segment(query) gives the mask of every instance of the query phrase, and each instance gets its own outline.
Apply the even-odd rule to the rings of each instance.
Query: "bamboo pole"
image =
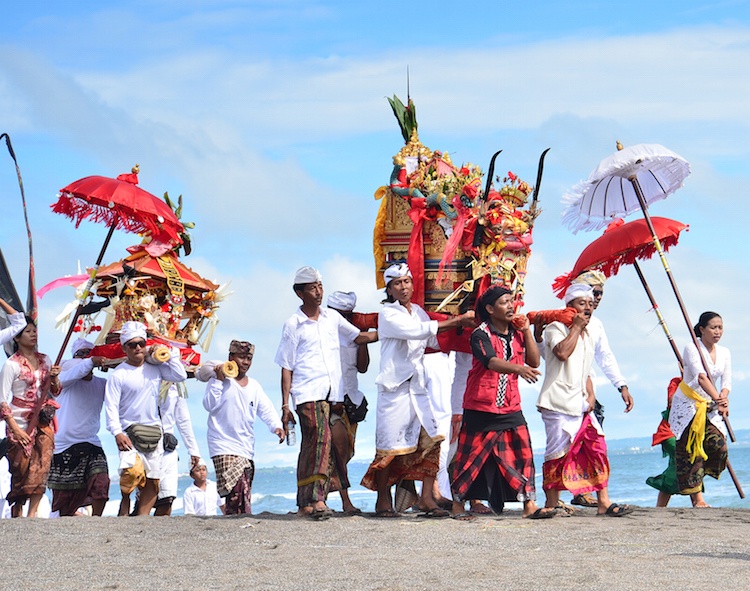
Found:
[[[674,353],[679,365],[681,374],[683,370],[683,362],[682,357],[677,347],[673,337],[649,286],[639,266],[637,261],[634,261],[634,267],[639,278],[646,292],[653,309]]]

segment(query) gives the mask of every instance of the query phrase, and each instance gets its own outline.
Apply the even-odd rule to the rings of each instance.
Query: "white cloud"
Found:
[[[736,75],[735,64],[747,62],[750,51],[750,28],[706,26],[640,35],[583,39],[577,36],[526,45],[497,44],[441,54],[437,63],[433,49],[415,47],[408,53],[413,88],[422,122],[443,132],[476,133],[488,128],[535,128],[552,116],[566,114],[587,118],[608,118],[654,124],[748,120],[747,80]],[[276,60],[250,53],[231,53],[214,47],[134,64],[130,69],[114,73],[93,70],[76,74],[76,81],[111,105],[128,110],[139,120],[158,112],[162,120],[176,126],[187,117],[203,118],[213,106],[238,126],[276,144],[291,136],[295,141],[355,135],[378,130],[391,123],[381,97],[403,87],[404,59],[400,50],[372,56],[339,56]]]

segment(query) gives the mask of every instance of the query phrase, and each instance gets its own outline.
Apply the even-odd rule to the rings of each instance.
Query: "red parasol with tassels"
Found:
[[[172,210],[165,202],[138,186],[137,165],[131,174],[121,174],[116,179],[102,176],[91,176],[80,179],[61,189],[58,201],[52,205],[52,210],[73,219],[77,228],[84,219],[102,223],[109,227],[139,234],[149,234],[155,239],[171,239],[177,244],[181,242],[179,233],[185,230]]]
[[[651,258],[657,251],[652,233],[645,219],[639,219],[625,224],[622,219],[615,219],[609,225],[602,236],[591,243],[582,252],[570,273],[557,277],[552,286],[554,291],[559,298],[563,298],[565,292],[575,278],[584,272],[593,269],[600,270],[607,278],[616,275],[622,265],[633,265],[646,292],[655,313],[681,368],[682,358],[664,318],[637,261]],[[689,228],[679,221],[661,217],[652,217],[653,227],[664,251],[677,244],[680,232]]]
[[[60,362],[82,308],[96,277],[97,272],[115,229],[121,229],[130,232],[151,235],[152,239],[177,245],[182,242],[180,234],[185,228],[168,205],[157,197],[137,186],[139,168],[137,164],[130,174],[121,174],[116,179],[98,176],[85,177],[61,189],[58,201],[51,206],[53,211],[71,218],[77,226],[85,219],[106,224],[109,230],[96,262],[90,273],[90,278],[57,357],[56,364]]]
[[[621,219],[617,219],[610,223],[602,236],[589,244],[582,252],[570,273],[557,277],[552,287],[558,297],[562,298],[572,280],[587,270],[596,269],[602,272],[607,278],[616,275],[622,265],[637,264],[638,260],[650,259],[656,251],[651,233],[645,219],[640,219],[626,223]],[[689,228],[687,225],[675,220],[661,217],[651,217],[652,221],[658,237],[665,251],[678,242],[680,232]]]

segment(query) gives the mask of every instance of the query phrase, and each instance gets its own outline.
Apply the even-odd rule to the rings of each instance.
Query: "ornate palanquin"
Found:
[[[446,153],[429,150],[419,139],[413,102],[409,100],[406,107],[395,97],[389,100],[400,125],[405,144],[393,158],[394,165],[388,185],[380,187],[374,195],[381,203],[374,230],[374,252],[378,287],[384,287],[382,273],[389,265],[398,262],[407,262],[414,277],[414,301],[428,310],[456,314],[471,306],[476,296],[493,283],[502,283],[513,292],[517,311],[522,306],[527,262],[531,251],[533,223],[539,212],[534,201],[524,210],[533,188],[509,171],[499,191],[490,190],[491,182],[482,190],[482,170],[469,162],[457,168]],[[489,173],[492,177],[495,154]],[[542,166],[540,161],[538,185]]]

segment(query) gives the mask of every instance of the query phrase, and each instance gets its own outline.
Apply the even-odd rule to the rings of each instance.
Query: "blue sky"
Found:
[[[87,175],[115,176],[139,162],[141,186],[155,194],[185,195],[185,219],[195,221],[194,254],[184,261],[209,278],[231,283],[234,294],[219,311],[221,323],[208,358],[221,358],[231,338],[246,338],[258,344],[253,373],[274,400],[279,401],[279,369],[272,363],[283,322],[297,304],[291,286],[294,270],[307,263],[322,268],[326,290],[357,290],[362,311],[376,311],[381,297],[374,289],[371,232],[377,206],[372,193],[389,179],[392,155],[401,148],[402,139],[385,97],[397,94],[405,99],[407,65],[423,144],[451,153],[454,162],[473,162],[485,168],[492,152],[503,148],[497,171],[511,170],[533,183],[539,153],[550,146],[528,279],[527,310],[555,307],[549,284],[568,269],[595,234],[571,234],[560,225],[561,196],[615,149],[615,144],[660,143],[690,161],[693,171],[682,189],[651,210],[691,225],[668,257],[692,318],[710,308],[722,313],[734,364],[732,418],[735,429],[750,427],[750,403],[741,394],[747,388],[750,321],[743,307],[750,284],[746,244],[750,111],[750,12],[747,2],[478,3],[447,9],[433,2],[408,3],[159,1],[145,2],[16,3],[5,8],[0,26],[0,131],[11,134],[24,178],[34,238],[38,285],[93,263],[106,230],[90,223],[78,228],[48,210],[60,187]],[[608,437],[650,436],[659,421],[667,383],[678,369],[632,268],[610,281],[600,314],[637,404],[633,412],[624,416],[616,390],[603,383],[598,389],[608,411]],[[0,156],[0,197],[5,214],[0,221],[0,244],[21,289],[25,282],[27,248],[13,163],[3,150]],[[689,338],[657,260],[642,265],[681,349]],[[73,295],[60,289],[41,300],[42,350],[54,355],[63,337],[52,329],[55,317]],[[258,433],[258,465],[294,464],[296,451],[274,445],[271,434]],[[536,448],[544,444],[543,428],[534,408],[535,390],[526,388],[523,401]],[[189,399],[202,450],[206,454],[201,387],[192,384]],[[357,459],[368,460],[373,453],[374,415],[360,430]],[[136,237],[116,234],[105,260],[118,260]],[[363,388],[374,407],[377,347]]]

